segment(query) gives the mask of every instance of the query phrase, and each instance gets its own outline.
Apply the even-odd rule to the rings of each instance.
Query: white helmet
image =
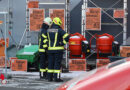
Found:
[[[52,23],[52,19],[49,17],[48,17],[44,19],[44,23],[48,24],[50,26]]]

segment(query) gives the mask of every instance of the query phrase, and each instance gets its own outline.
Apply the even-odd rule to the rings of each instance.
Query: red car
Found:
[[[99,68],[96,70],[89,72],[90,73],[86,72],[85,74],[73,79],[62,85],[58,88],[55,90],[130,90],[130,58],[126,58],[126,59],[119,60],[115,62],[109,64],[109,65]]]

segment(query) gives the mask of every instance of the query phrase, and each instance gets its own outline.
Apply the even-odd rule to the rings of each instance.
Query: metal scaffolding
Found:
[[[56,5],[57,7],[61,5],[64,5],[65,9],[65,31],[68,32],[69,32],[70,28],[70,15],[69,11],[70,7],[69,9],[69,2],[70,4],[69,0],[64,0],[64,2],[51,2],[49,1],[48,3],[48,0],[44,1],[46,0],[38,0],[37,1],[39,1],[39,5],[44,5],[42,6],[47,5],[51,5],[53,8],[53,5]],[[30,26],[29,28],[30,22],[29,14],[30,16],[29,11],[28,4],[29,0],[26,0],[26,27],[23,34],[19,44],[18,50],[19,49],[26,34],[26,44],[32,44],[30,43],[31,39],[30,41],[31,37],[31,34],[30,34],[32,31],[30,31]],[[66,65],[66,69],[68,66],[68,57],[67,53],[68,55],[68,50],[66,50],[65,53]],[[66,49],[68,47],[66,44]],[[40,32],[41,31],[36,31],[36,32]],[[36,33],[35,32],[35,31],[32,32]],[[35,1],[36,1],[36,0],[33,0]]]
[[[116,35],[115,34],[115,38],[119,36],[119,35],[123,33],[123,45],[126,45],[127,35],[127,14],[128,16],[127,8],[128,10],[127,5],[127,0],[123,0],[123,3],[124,8],[121,8],[124,10],[125,14],[123,19],[123,23],[121,23],[112,16],[106,11],[116,9],[112,7],[116,6],[114,5],[120,4],[118,3],[122,1],[122,0],[118,0],[109,7],[107,8],[102,8],[93,1],[95,0],[83,0],[82,11],[82,18],[81,16],[82,20],[82,35],[86,36],[86,31],[89,35],[93,36],[94,35],[87,30],[85,30],[85,25],[86,21],[85,23],[86,19],[86,9],[89,8],[88,3],[88,2],[95,6],[97,8],[101,8],[102,12],[102,15],[105,14],[115,22],[116,23],[103,23],[100,25],[119,25],[124,29]],[[122,9],[120,8],[119,8],[117,9]]]
[[[5,75],[7,78],[7,59],[8,61],[7,52],[7,45],[6,47],[7,43],[7,39],[6,41],[8,29],[7,28],[7,20],[8,10],[2,11],[4,10],[0,10],[0,15],[4,15],[4,34],[5,46],[4,45],[5,49],[4,51],[5,53]]]
[[[8,38],[10,34],[9,35],[9,30],[12,34],[12,27],[13,29],[12,22],[12,5],[13,1],[11,0],[7,0],[6,5],[7,3],[7,7],[2,8],[4,7],[0,8],[0,15],[3,15],[2,20],[3,18],[3,25],[2,23],[3,27],[3,30],[5,30],[0,32],[3,33],[3,38],[5,42],[5,45],[2,47],[5,47],[4,53],[5,55],[5,69],[4,74],[5,72],[5,76],[7,79],[7,61],[9,60],[7,50],[7,38]]]

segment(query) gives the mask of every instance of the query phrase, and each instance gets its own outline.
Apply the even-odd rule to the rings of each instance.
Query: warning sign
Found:
[[[5,56],[5,52],[3,51],[5,51],[5,47],[0,47],[0,56]]]
[[[124,10],[114,10],[114,12],[113,17],[116,18],[124,18]]]
[[[130,57],[130,46],[120,46],[120,56],[123,57]]]
[[[10,57],[9,59],[10,61],[15,59],[19,59],[16,57]]]
[[[28,8],[39,8],[39,1],[35,0],[37,1],[29,1],[28,4]]]
[[[86,30],[97,30],[97,31],[101,30],[101,8],[87,8],[86,11]]]
[[[5,40],[4,39],[0,39],[0,56],[5,56]],[[9,45],[9,38],[7,38],[6,40],[7,44],[6,42],[6,47],[10,46]]]
[[[30,9],[30,31],[40,31],[44,18],[45,14],[44,16],[44,9]]]
[[[97,67],[101,67],[110,63],[110,60],[108,59],[97,59]]]
[[[69,62],[69,70],[72,71],[86,71],[86,60],[85,59],[81,60],[83,59],[78,59],[74,60],[70,59]]]
[[[5,66],[5,56],[0,56],[0,68],[4,68]],[[10,64],[8,60],[7,61],[7,67],[10,67]]]
[[[61,26],[64,30],[65,28],[65,13],[64,9],[51,9],[49,10],[50,16],[52,19],[56,17],[59,17],[62,21],[62,25]]]
[[[27,71],[27,60],[23,60],[15,59],[13,60],[11,60],[11,70],[14,71]]]

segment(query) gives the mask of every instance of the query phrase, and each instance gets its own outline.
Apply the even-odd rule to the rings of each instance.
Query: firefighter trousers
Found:
[[[59,52],[55,53],[48,53],[48,79],[53,79],[51,78],[58,79],[60,78],[60,72],[61,64],[63,56],[63,52]]]
[[[44,53],[40,55],[40,69],[46,69],[48,65],[47,62],[48,64],[47,55],[48,54]]]
[[[42,53],[41,55],[40,53],[40,71],[39,75],[40,73],[40,78],[43,79],[47,79],[47,75],[48,65],[48,61],[47,54],[46,53]]]

